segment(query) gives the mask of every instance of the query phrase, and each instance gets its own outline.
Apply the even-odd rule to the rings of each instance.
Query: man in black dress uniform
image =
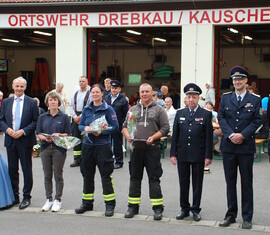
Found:
[[[116,113],[119,126],[119,130],[115,131],[112,135],[113,143],[113,150],[115,158],[115,162],[114,169],[118,169],[123,167],[124,162],[123,161],[123,151],[122,147],[123,143],[122,128],[122,126],[125,120],[127,113],[129,109],[128,103],[125,97],[120,93],[121,91],[121,84],[119,81],[115,80],[111,80],[110,82],[111,86],[111,93],[108,94],[105,98],[106,103],[112,106]]]
[[[212,114],[211,112],[201,108],[198,104],[199,100],[199,96],[202,92],[199,86],[193,83],[189,83],[184,88],[184,93],[186,94],[188,102],[188,107],[178,110],[174,122],[171,149],[171,161],[173,165],[178,165],[178,170],[180,186],[180,203],[181,211],[177,214],[176,219],[181,220],[189,216],[190,210],[193,214],[193,221],[201,221],[200,210],[201,212],[200,204],[201,200],[204,171],[204,167],[211,164],[213,151],[213,137]],[[192,174],[193,204],[190,206],[189,200],[190,174]]]
[[[236,187],[237,181],[237,171],[239,166],[240,176],[241,174],[242,214],[243,220],[242,229],[252,229],[253,205],[253,187],[252,183],[253,177],[253,169],[254,153],[256,152],[255,139],[255,132],[261,123],[261,99],[257,95],[251,94],[246,90],[246,84],[248,80],[248,71],[238,65],[232,68],[230,73],[233,80],[233,84],[235,88],[235,92],[230,92],[223,94],[220,104],[218,115],[219,124],[222,130],[223,134],[220,147],[223,157],[223,164],[227,188],[227,201],[228,209],[224,219],[218,226],[227,227],[232,223],[234,223],[237,216],[238,209],[237,200],[237,191]]]

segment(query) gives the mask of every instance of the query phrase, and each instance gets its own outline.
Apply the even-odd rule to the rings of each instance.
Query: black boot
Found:
[[[134,216],[134,215],[138,214],[139,210],[139,207],[137,206],[130,206],[129,205],[128,210],[125,214],[125,218],[133,218]]]
[[[75,213],[78,214],[82,214],[87,211],[92,211],[93,209],[93,204],[91,201],[90,203],[88,202],[83,201],[83,202],[79,208],[75,209]]]
[[[154,212],[154,220],[161,220],[163,216],[162,214],[164,209],[162,208],[164,207],[155,207],[153,208]]]
[[[80,159],[74,159],[74,161],[71,165],[70,163],[70,167],[75,167],[80,166]]]
[[[115,206],[114,205],[106,204],[106,208],[105,215],[106,217],[110,217],[114,215],[114,210]]]

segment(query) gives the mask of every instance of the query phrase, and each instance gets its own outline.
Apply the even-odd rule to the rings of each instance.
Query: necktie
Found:
[[[190,113],[190,117],[193,117],[194,113],[194,111],[193,109]]]
[[[20,126],[21,119],[20,114],[20,104],[21,98],[17,98],[16,100],[15,113],[14,111],[15,119],[14,117],[15,123],[15,131],[19,130]]]
[[[241,96],[238,96],[238,106],[240,106],[241,102]]]

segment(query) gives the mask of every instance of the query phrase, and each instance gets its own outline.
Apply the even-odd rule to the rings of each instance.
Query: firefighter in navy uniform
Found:
[[[123,143],[122,128],[123,123],[125,120],[127,113],[129,109],[128,103],[125,97],[120,93],[121,91],[121,85],[119,81],[115,80],[111,80],[110,85],[111,83],[111,93],[108,94],[105,98],[105,102],[110,105],[112,106],[116,113],[118,122],[119,124],[119,130],[115,131],[112,135],[113,143],[113,151],[115,158],[115,162],[114,169],[117,169],[122,168],[123,164],[123,152],[122,147]]]
[[[87,211],[93,210],[94,195],[95,187],[95,177],[96,167],[99,169],[102,185],[104,201],[106,207],[105,216],[113,216],[115,205],[116,205],[112,174],[114,169],[111,146],[111,134],[119,128],[115,111],[106,102],[102,100],[103,94],[103,89],[100,84],[94,84],[91,88],[91,96],[92,100],[90,104],[85,107],[82,113],[79,127],[80,131],[90,132],[85,135],[82,146],[82,159],[80,167],[83,178],[83,186],[82,203],[80,207],[75,210],[75,214],[81,214]],[[98,123],[95,128],[92,123],[102,119],[105,118],[107,123],[111,128],[101,128],[102,130],[97,131]],[[104,120],[102,123],[105,124]]]
[[[170,155],[172,164],[178,166],[178,170],[180,186],[180,203],[181,211],[177,214],[176,219],[181,220],[189,216],[191,210],[193,214],[193,221],[201,221],[200,210],[201,210],[200,206],[204,173],[204,167],[210,165],[212,161],[213,149],[213,137],[212,114],[211,112],[200,107],[198,103],[200,99],[199,96],[202,92],[199,86],[193,83],[189,83],[184,88],[184,93],[186,94],[188,105],[189,106],[178,111],[176,115],[173,128],[173,132],[171,144],[171,151]],[[190,205],[189,200],[190,174],[192,175],[193,201],[192,205]]]
[[[235,89],[236,91],[223,94],[220,104],[218,115],[219,124],[222,130],[223,135],[220,147],[223,157],[223,164],[227,188],[227,203],[228,209],[224,219],[218,226],[227,227],[232,223],[235,223],[238,211],[237,198],[237,191],[236,187],[237,181],[237,171],[239,166],[241,181],[242,216],[243,220],[242,229],[252,229],[253,205],[253,169],[254,153],[256,152],[255,137],[255,132],[261,123],[261,100],[259,96],[249,93],[246,89],[246,84],[248,80],[248,71],[239,66],[236,66],[231,69],[231,75]]]

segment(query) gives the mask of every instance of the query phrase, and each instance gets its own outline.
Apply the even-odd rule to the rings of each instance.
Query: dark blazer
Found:
[[[25,95],[24,98],[23,110],[22,112],[20,129],[24,129],[25,135],[21,136],[19,140],[20,140],[23,145],[27,147],[30,147],[36,144],[36,139],[35,132],[37,120],[38,120],[39,112],[37,105],[36,100],[33,99]],[[12,108],[14,100],[14,97],[9,97],[11,98],[4,99],[2,103],[2,107],[0,117],[0,122],[3,132],[7,132],[6,131],[9,127],[13,129],[12,124]],[[5,139],[4,146],[8,148],[11,144],[13,140],[13,138],[6,134]]]
[[[218,121],[223,133],[223,136],[221,141],[220,150],[225,153],[248,154],[252,154],[256,152],[255,139],[255,132],[261,124],[262,118],[262,111],[260,111],[261,107],[261,98],[256,95],[248,93],[247,91],[239,107],[238,106],[237,98],[235,92],[230,92],[224,94],[221,99],[220,105],[218,113]],[[240,133],[244,136],[244,141],[241,145],[234,144],[230,141],[229,136],[233,133]]]
[[[127,113],[129,109],[129,107],[128,102],[124,96],[120,93],[119,94],[115,101],[111,105],[111,93],[109,93],[105,98],[105,102],[108,104],[112,106],[116,113],[118,122],[119,124],[119,130],[121,130],[126,117]]]
[[[177,156],[178,161],[185,162],[204,162],[206,158],[212,159],[213,153],[213,137],[212,114],[210,111],[203,109],[199,106],[192,118],[190,116],[189,108],[186,108],[178,110],[174,121],[173,132],[170,156]]]

